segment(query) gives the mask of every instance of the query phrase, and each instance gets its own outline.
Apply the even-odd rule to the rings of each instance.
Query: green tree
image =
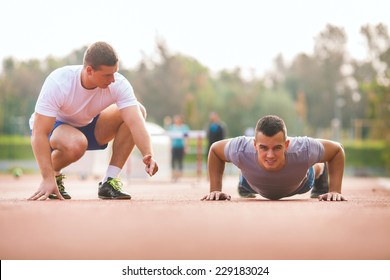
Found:
[[[390,170],[390,74],[389,70],[390,62],[390,38],[387,27],[382,24],[375,25],[377,26],[366,25],[361,28],[361,32],[366,39],[369,61],[367,66],[365,67],[370,69],[370,76],[364,80],[361,87],[362,91],[367,97],[369,105],[369,108],[367,116],[371,121],[372,127],[370,131],[370,138],[381,139],[385,141],[387,151],[384,155],[387,165],[388,170]]]
[[[149,119],[162,125],[165,116],[171,116],[175,114],[183,114],[192,129],[201,128],[202,121],[205,119],[201,114],[210,108],[215,101],[213,90],[209,73],[207,68],[198,63],[195,59],[178,54],[171,55],[164,41],[158,41],[157,46],[159,61],[154,61],[147,57],[142,60],[136,71],[128,71],[125,74],[132,83],[139,99],[147,107]]]
[[[39,60],[31,60],[24,62],[18,62],[9,57],[3,64],[4,70],[0,78],[1,96],[2,116],[0,120],[1,134],[28,134],[28,120],[33,110],[36,99],[39,93],[40,88],[43,81],[42,74],[42,69]]]
[[[365,80],[363,80],[362,91],[368,96],[369,108],[367,115],[372,121],[373,125],[371,133],[371,137],[384,139],[389,134],[390,108],[390,75],[389,71],[390,61],[390,38],[388,32],[387,27],[382,24],[375,25],[377,26],[366,25],[361,28],[361,32],[366,39],[369,61],[366,67],[370,69],[370,76]]]

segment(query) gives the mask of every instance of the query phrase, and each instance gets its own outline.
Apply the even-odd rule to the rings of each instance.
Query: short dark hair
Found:
[[[109,66],[115,66],[118,62],[118,57],[116,52],[113,48],[112,46],[105,42],[96,42],[89,46],[84,55],[84,68],[88,66],[88,65],[92,67],[94,70],[98,70],[102,65]]]
[[[256,127],[256,133],[260,132],[269,137],[271,137],[278,133],[282,131],[286,140],[287,136],[287,129],[284,121],[280,117],[273,115],[268,115],[263,117],[257,122]]]

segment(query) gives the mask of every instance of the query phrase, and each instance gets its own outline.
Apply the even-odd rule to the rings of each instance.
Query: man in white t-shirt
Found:
[[[285,123],[280,117],[271,115],[261,118],[257,123],[254,137],[247,137],[243,136],[219,141],[212,145],[208,158],[208,166],[210,181],[210,193],[202,198],[202,200],[231,200],[231,195],[222,192],[222,179],[226,161],[230,162],[237,166],[240,170],[239,192],[241,196],[254,197],[256,193],[268,199],[275,200],[311,191],[311,197],[326,201],[342,201],[346,200],[341,194],[345,155],[342,147],[339,143],[328,140],[318,139],[307,137],[288,137]]]
[[[105,149],[109,141],[113,140],[111,159],[104,178],[99,184],[98,195],[100,199],[131,199],[130,195],[122,191],[122,183],[118,178],[120,172],[134,147],[137,146],[143,157],[146,172],[152,177],[158,170],[158,166],[154,159],[150,136],[145,125],[146,110],[136,99],[132,87],[126,78],[118,73],[118,57],[113,47],[104,42],[95,42],[85,52],[83,65],[67,66],[54,70],[46,79],[43,85],[35,107],[35,111],[30,118],[31,138],[32,148],[42,175],[42,180],[38,189],[29,199],[34,200],[43,200],[48,198],[67,199],[71,198],[64,188],[62,169],[81,158],[87,150]]]

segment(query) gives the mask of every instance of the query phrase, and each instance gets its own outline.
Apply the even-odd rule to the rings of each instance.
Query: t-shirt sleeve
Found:
[[[234,163],[236,165],[240,164],[239,163],[239,150],[244,148],[244,146],[246,142],[246,138],[244,137],[235,137],[237,138],[232,138],[227,144],[225,147],[224,151],[226,159],[230,162]]]
[[[321,161],[323,157],[324,153],[324,147],[321,142],[313,138],[307,138],[308,143],[309,147],[308,152],[308,157],[310,165],[312,165],[316,163]]]
[[[116,103],[118,108],[121,109],[131,106],[138,105],[138,102],[136,96],[135,96],[133,88],[127,79],[122,76],[120,76],[121,78],[116,81],[117,85],[116,92],[117,92],[117,96]]]
[[[41,89],[35,108],[35,112],[36,112],[42,115],[52,117],[56,117],[58,112],[62,105],[64,100],[64,96],[59,88],[58,84],[49,76],[45,81]]]

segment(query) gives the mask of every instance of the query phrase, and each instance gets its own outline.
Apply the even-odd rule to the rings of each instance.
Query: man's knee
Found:
[[[71,157],[75,159],[76,160],[80,159],[85,153],[87,149],[88,143],[87,141],[81,141],[83,142],[79,142],[79,144],[75,143],[75,144],[68,148],[67,153],[69,153]]]
[[[63,153],[65,155],[70,159],[75,160],[73,161],[80,159],[84,154],[87,149],[88,143],[87,139],[84,137],[76,137],[69,141],[59,141],[57,142],[53,139],[51,139],[50,143],[53,149]]]

